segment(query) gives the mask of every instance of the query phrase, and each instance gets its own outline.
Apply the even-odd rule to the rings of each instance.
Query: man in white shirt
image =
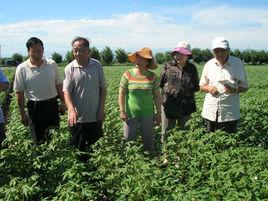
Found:
[[[55,61],[43,58],[44,51],[43,42],[39,38],[33,37],[27,41],[26,46],[28,50],[29,59],[19,65],[16,70],[14,85],[14,90],[16,93],[17,100],[21,117],[21,122],[25,125],[29,125],[31,130],[33,141],[35,145],[43,143],[48,136],[50,132],[48,132],[50,127],[59,127],[59,114],[57,98],[59,96],[63,104],[64,102],[62,87],[62,80],[59,74]],[[27,99],[27,103],[28,115],[25,109],[25,102],[24,93]]]
[[[240,117],[240,108],[239,93],[244,92],[248,89],[248,82],[246,73],[245,68],[243,62],[239,58],[229,55],[229,51],[230,49],[228,41],[222,37],[216,37],[212,43],[212,47],[214,58],[210,60],[205,64],[201,77],[199,85],[200,85],[200,90],[206,93],[205,100],[203,105],[202,116],[204,119],[204,123],[208,131],[209,132],[213,132],[217,129],[221,129],[229,133],[232,133],[236,131],[237,124]]]

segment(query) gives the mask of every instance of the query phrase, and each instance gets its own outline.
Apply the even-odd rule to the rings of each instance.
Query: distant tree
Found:
[[[25,61],[30,57],[27,56],[23,56],[23,61]]]
[[[268,61],[268,51],[261,50],[259,53],[259,63],[262,64],[266,63],[267,65]]]
[[[202,57],[203,55],[202,61],[205,62],[206,62],[213,58],[213,54],[212,54],[211,50],[207,49],[203,50],[202,51]]]
[[[245,62],[248,63],[251,61],[251,57],[250,52],[249,50],[245,50],[243,51],[242,52],[243,61]]]
[[[167,62],[173,59],[170,51],[168,51],[164,53],[165,61],[166,62]]]
[[[119,64],[120,63],[126,63],[128,59],[128,55],[125,51],[125,50],[121,48],[117,48],[119,49],[115,50],[115,57]]]
[[[198,63],[202,62],[203,58],[202,54],[202,50],[199,48],[194,48],[192,49],[193,61],[197,63]]]
[[[162,64],[165,63],[165,55],[162,53],[156,53],[155,56],[155,58],[158,64]]]
[[[259,58],[260,60],[259,56],[259,52],[258,52],[255,50],[250,50],[250,60],[252,64],[258,64],[259,62]]]
[[[20,64],[23,60],[23,56],[21,54],[15,53],[12,55],[12,59],[14,63],[15,61],[15,65],[16,65]]]
[[[51,57],[57,64],[62,63],[62,59],[63,60],[61,55],[55,52],[51,55]]]
[[[5,59],[4,58],[0,58],[0,65],[5,65]]]
[[[101,60],[101,58],[99,50],[95,47],[91,47],[90,50],[90,57],[95,59],[99,61]]]
[[[67,63],[69,63],[74,60],[74,57],[72,51],[68,51],[65,56],[65,60],[63,60]]]
[[[113,62],[113,58],[114,56],[112,51],[110,47],[106,46],[101,52],[101,62],[105,65],[109,65]]]
[[[235,49],[230,51],[230,55],[240,58],[242,60],[243,60],[243,56],[241,51],[239,49]]]

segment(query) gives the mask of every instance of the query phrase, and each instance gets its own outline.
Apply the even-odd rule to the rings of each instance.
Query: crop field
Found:
[[[200,200],[244,200],[268,200],[268,66],[246,66],[250,84],[250,88],[247,92],[240,95],[241,107],[241,119],[237,133],[229,134],[219,130],[212,133],[206,133],[202,126],[201,111],[205,93],[196,92],[197,109],[189,123],[190,131],[172,130],[164,146],[160,142],[160,127],[155,128],[155,135],[156,151],[151,154],[144,152],[140,138],[135,142],[124,144],[123,137],[122,123],[119,118],[118,101],[118,88],[120,79],[125,70],[132,66],[118,67],[113,66],[105,68],[108,93],[106,103],[106,120],[104,124],[104,136],[94,146],[94,151],[86,164],[76,159],[77,151],[69,145],[69,135],[67,125],[67,114],[61,116],[61,130],[52,130],[53,136],[50,142],[37,147],[33,147],[29,130],[20,123],[20,118],[13,91],[8,113],[7,132],[7,138],[0,152],[0,200],[10,201],[19,200],[51,200],[58,201],[66,200],[70,201],[87,200],[162,200],[170,201],[175,200],[195,201]],[[163,161],[166,156],[168,163],[163,166]],[[160,74],[161,69],[157,69],[155,73]],[[198,67],[200,75],[203,67]],[[59,67],[62,74],[64,67]]]

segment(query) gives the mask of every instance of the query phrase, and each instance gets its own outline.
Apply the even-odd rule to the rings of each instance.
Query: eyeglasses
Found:
[[[75,48],[73,49],[73,53],[77,54],[78,53],[82,54],[86,52],[87,48],[83,47],[81,48]]]

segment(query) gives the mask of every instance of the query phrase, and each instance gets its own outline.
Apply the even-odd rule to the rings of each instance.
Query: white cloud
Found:
[[[212,39],[217,36],[222,35],[229,39],[231,46],[238,48],[267,48],[268,46],[265,42],[268,34],[267,21],[268,17],[267,11],[263,10],[247,10],[231,9],[225,6],[220,7],[203,10],[203,9],[190,15],[190,22],[187,24],[183,24],[177,20],[166,15],[156,15],[149,13],[131,13],[124,15],[116,15],[109,19],[85,19],[63,20],[43,20],[27,21],[4,25],[0,25],[0,42],[2,49],[2,56],[9,56],[16,52],[27,55],[25,44],[28,38],[32,36],[40,37],[44,41],[46,55],[50,56],[52,52],[57,52],[63,55],[71,48],[70,43],[75,36],[81,36],[88,37],[91,41],[93,46],[101,49],[106,45],[113,49],[124,48],[128,51],[139,49],[144,46],[149,46],[155,51],[170,50],[180,40],[188,40],[192,45],[192,47],[209,48]]]
[[[215,26],[221,27],[225,29],[229,27],[233,28],[238,27],[236,28],[252,27],[259,26],[257,27],[267,26],[268,20],[268,10],[266,9],[257,9],[233,8],[229,6],[225,5],[221,6],[219,6],[208,9],[205,9],[195,13],[193,16],[193,21],[199,22],[201,26],[208,26],[217,27]]]

